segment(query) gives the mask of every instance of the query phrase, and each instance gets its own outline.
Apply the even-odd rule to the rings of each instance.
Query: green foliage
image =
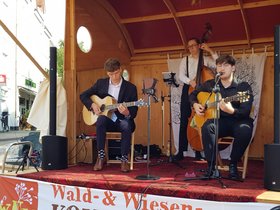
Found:
[[[57,50],[57,73],[58,77],[62,77],[63,79],[64,73],[64,42],[65,41],[61,40],[58,42],[59,48]],[[80,49],[84,52],[86,52],[86,50],[84,48],[84,42],[80,42],[79,45]]]
[[[59,48],[57,50],[57,73],[58,77],[62,77],[63,79],[64,69],[64,41],[60,40],[58,44],[59,44]]]

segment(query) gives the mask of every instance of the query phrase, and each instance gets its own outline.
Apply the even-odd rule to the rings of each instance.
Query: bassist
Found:
[[[194,89],[197,85],[197,75],[200,53],[202,49],[211,54],[211,57],[202,56],[204,61],[204,65],[211,68],[215,68],[215,59],[219,56],[205,43],[201,44],[199,38],[190,38],[188,42],[188,49],[191,54],[183,58],[180,64],[179,69],[179,77],[180,81],[184,83],[181,96],[180,115],[179,144],[179,149],[177,154],[172,158],[176,161],[183,159],[183,152],[188,150],[188,142],[187,135],[188,119],[191,114],[191,110],[189,102],[189,88]],[[202,159],[201,155],[199,151],[195,152],[196,159]]]

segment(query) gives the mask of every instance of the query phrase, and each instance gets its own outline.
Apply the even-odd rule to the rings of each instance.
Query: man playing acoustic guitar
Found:
[[[121,103],[126,102],[137,101],[138,98],[137,93],[137,89],[135,85],[130,82],[126,81],[122,76],[122,71],[120,62],[114,58],[110,58],[104,63],[104,68],[107,72],[108,77],[97,80],[97,81],[93,86],[81,93],[80,98],[82,102],[88,110],[92,111],[96,115],[98,116],[96,123],[96,138],[97,142],[98,156],[97,160],[93,169],[96,171],[102,170],[105,160],[105,139],[107,131],[120,132],[122,133],[121,146],[121,172],[129,172],[128,158],[128,154],[130,147],[132,135],[135,129],[135,125],[134,120],[137,114],[138,109],[137,105],[128,107]],[[116,110],[112,114],[111,118],[103,114],[102,115],[103,110],[97,102],[93,101],[92,95],[95,95],[101,98],[107,97],[109,95],[113,97],[119,104]]]
[[[220,99],[218,100],[219,112],[220,116],[218,120],[218,138],[223,137],[230,136],[234,137],[233,145],[230,157],[229,170],[229,178],[234,179],[239,179],[239,176],[237,168],[237,163],[243,155],[251,139],[253,127],[253,121],[250,117],[250,113],[253,100],[252,90],[250,85],[246,82],[239,82],[234,78],[235,66],[235,61],[233,57],[228,55],[222,55],[216,60],[217,74],[215,79],[207,81],[191,93],[189,99],[192,106],[196,113],[197,121],[202,122],[201,129],[202,139],[205,155],[208,165],[207,176],[212,176],[215,169],[216,159],[216,145],[215,147],[216,138],[215,133],[216,129],[216,125],[214,122],[215,115],[211,115],[211,112],[215,112],[217,101],[213,95],[218,94],[213,92],[213,87],[219,87]]]

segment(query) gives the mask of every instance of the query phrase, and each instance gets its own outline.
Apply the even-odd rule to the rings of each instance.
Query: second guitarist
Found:
[[[115,98],[118,103],[134,101],[138,99],[136,86],[130,82],[125,80],[122,76],[122,72],[121,65],[118,59],[113,58],[109,58],[104,65],[104,69],[106,70],[108,77],[97,80],[97,81],[93,86],[81,93],[80,98],[82,102],[88,110],[92,111],[97,115],[99,115],[96,122],[96,137],[97,143],[98,157],[94,167],[94,171],[102,170],[105,162],[105,139],[107,131],[116,131],[122,133],[121,146],[121,172],[128,172],[129,170],[128,157],[131,141],[132,134],[135,129],[135,124],[134,119],[137,115],[138,107],[136,106],[127,107],[121,104],[118,107],[112,114],[111,118],[101,114],[100,107],[92,101],[91,96],[96,95],[101,98],[103,98],[109,95]]]
[[[237,94],[240,92],[248,92],[249,94],[248,100],[242,102],[238,101],[228,102],[222,99],[219,103],[220,113],[220,117],[218,121],[218,138],[223,137],[230,136],[234,137],[233,145],[230,157],[231,159],[229,165],[229,178],[234,179],[239,179],[239,176],[237,168],[237,163],[243,155],[251,139],[253,127],[253,121],[250,117],[250,114],[252,106],[253,98],[251,86],[246,82],[239,82],[234,79],[235,65],[235,61],[233,57],[229,55],[222,55],[216,60],[217,72],[220,76],[218,83],[220,90],[221,98],[226,98]],[[216,139],[214,119],[208,119],[201,128],[202,140],[205,156],[208,163],[208,172],[207,176],[212,176],[215,164],[216,156],[215,158],[216,150],[215,143]],[[190,94],[190,102],[197,115],[204,115],[206,107],[205,104],[200,104],[197,97],[200,92],[207,92],[211,93],[215,85],[215,78],[204,83]]]

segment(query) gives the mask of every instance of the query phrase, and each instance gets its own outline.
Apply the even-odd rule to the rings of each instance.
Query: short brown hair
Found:
[[[104,69],[109,72],[113,72],[119,69],[120,69],[121,64],[120,63],[118,59],[116,58],[109,58],[105,61],[104,65]]]
[[[221,64],[226,63],[232,65],[230,66],[234,66],[235,64],[235,60],[232,56],[228,55],[223,55],[219,56],[216,60],[216,65],[219,64]]]

